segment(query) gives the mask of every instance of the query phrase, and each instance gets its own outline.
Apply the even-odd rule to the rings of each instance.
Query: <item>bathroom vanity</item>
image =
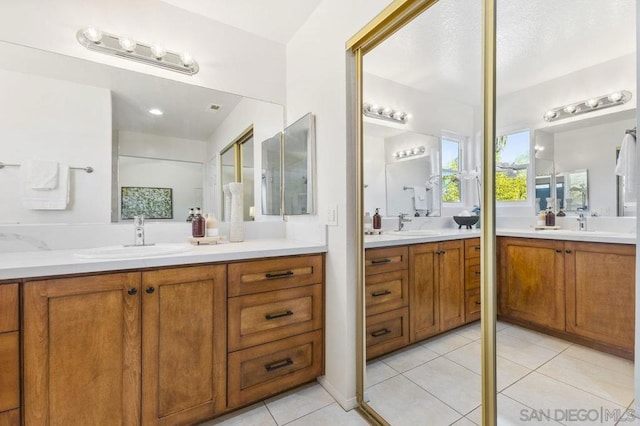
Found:
[[[498,311],[499,319],[627,358],[633,359],[635,305],[635,234],[577,231],[498,230]],[[395,233],[366,238],[365,270],[367,358],[370,359],[476,320],[480,319],[480,242],[477,231],[440,230],[429,235],[417,236],[409,231],[402,237]]]
[[[123,424],[194,424],[260,400],[314,379],[324,373],[324,246],[275,240],[194,248],[191,252],[156,257],[122,260],[80,260],[67,250],[40,254],[42,264],[57,263],[56,276],[41,276],[39,267],[30,268],[27,261],[4,268],[2,276],[16,278],[0,281],[0,367],[0,425],[19,425],[21,410],[24,424],[105,424],[117,421]],[[20,367],[19,332],[23,341]],[[20,410],[20,384],[23,404]],[[17,302],[21,290],[22,305]],[[22,317],[18,322],[18,306]]]

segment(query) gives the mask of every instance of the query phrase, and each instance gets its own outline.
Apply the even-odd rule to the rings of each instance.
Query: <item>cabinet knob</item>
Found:
[[[560,249],[555,249],[556,254],[557,253],[561,253],[563,251]]]
[[[155,289],[154,287],[147,287],[145,291],[146,291],[147,294],[151,294],[154,293]]]
[[[475,304],[477,305],[481,305],[481,301],[476,301]]]
[[[136,295],[138,290],[136,289],[138,288],[131,288],[128,290],[128,294],[131,295]]]
[[[564,251],[568,254],[571,254],[572,252],[572,250],[568,249],[567,249]]]

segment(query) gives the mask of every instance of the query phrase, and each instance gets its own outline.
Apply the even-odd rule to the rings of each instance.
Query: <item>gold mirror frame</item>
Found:
[[[353,144],[352,153],[354,157],[356,208],[355,231],[357,270],[356,351],[356,396],[360,412],[374,424],[387,425],[386,421],[369,405],[364,401],[364,379],[366,365],[365,352],[364,248],[363,221],[364,208],[363,147],[363,56],[439,0],[396,0],[346,43],[348,83],[347,103],[348,111],[348,138]],[[481,242],[481,290],[482,400],[482,425],[493,426],[497,423],[496,347],[497,296],[496,279],[495,184],[495,112],[496,96],[495,92],[496,70],[496,0],[483,0],[483,101],[484,109],[483,132],[483,178]]]

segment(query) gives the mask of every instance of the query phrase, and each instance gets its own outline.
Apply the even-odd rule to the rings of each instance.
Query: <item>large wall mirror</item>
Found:
[[[492,298],[472,299],[492,285],[494,250],[483,253],[482,266],[464,270],[462,284],[456,272],[462,258],[453,241],[399,242],[384,235],[363,237],[359,302],[364,309],[360,332],[366,342],[357,360],[363,362],[362,407],[380,416],[391,425],[425,424],[492,424],[496,400],[498,424],[520,424],[533,420],[531,408],[553,409],[579,401],[587,408],[600,408],[603,404],[590,398],[596,388],[603,396],[608,385],[594,383],[588,362],[606,357],[590,350],[591,361],[568,354],[588,349],[525,327],[527,312],[521,316],[523,323],[495,321],[481,325],[468,307],[481,305],[484,314],[498,310]],[[530,229],[535,223],[533,213],[550,206],[575,218],[565,222],[568,229],[578,228],[575,216],[581,212],[609,216],[634,214],[635,202],[624,198],[624,183],[615,174],[617,153],[629,131],[636,127],[636,2],[621,1],[577,0],[558,2],[533,2],[526,0],[486,2],[497,7],[496,97],[496,136],[496,179],[514,191],[495,194],[498,233],[503,222]],[[482,174],[482,134],[485,129],[481,78],[482,2],[438,1],[401,2],[390,7],[377,32],[357,34],[355,45],[362,44],[362,102],[412,114],[406,122],[358,117],[357,125],[362,124],[363,208],[358,214],[385,205],[390,216],[401,201],[389,197],[387,160],[370,124],[388,128],[380,132],[383,140],[405,132],[461,141],[452,156],[441,142],[439,156],[442,217],[478,202],[477,190],[474,170]],[[621,90],[633,94],[630,102],[600,109],[597,100],[578,114],[570,106],[594,97],[614,95]],[[537,303],[550,304],[524,296],[518,282],[511,291],[497,286],[503,310],[515,292],[524,300],[517,308],[524,312]],[[567,265],[569,250],[536,247],[529,253],[545,251],[543,264]],[[617,358],[616,363],[625,366],[626,392],[617,405],[629,407],[633,399],[632,370],[627,360]],[[446,182],[460,180],[459,204],[445,202]],[[481,394],[481,385],[491,383],[493,361],[497,362],[496,396]],[[519,247],[509,248],[526,269],[531,260]],[[407,23],[398,17],[411,6],[421,11]],[[555,282],[553,268],[549,268],[549,278],[533,273],[526,279]],[[485,281],[473,288],[466,279],[482,272]],[[552,108],[564,110],[568,117],[548,120]],[[426,163],[410,175],[422,182]],[[564,289],[558,303],[558,312],[565,308]],[[585,30],[585,22],[597,25],[598,31]],[[497,330],[495,353],[492,346],[493,326]],[[491,241],[484,240],[481,248],[494,248]],[[402,255],[407,257],[407,268],[400,267]],[[356,71],[360,51],[354,48]],[[559,325],[546,327],[564,329],[564,315]],[[481,362],[482,353],[494,359]],[[423,221],[428,227],[437,221]]]
[[[143,197],[132,205],[141,205],[157,193],[163,193],[163,221],[185,221],[192,206],[221,217],[223,212],[220,202],[220,183],[229,179],[225,166],[229,161],[228,155],[217,155],[249,127],[253,128],[253,138],[263,140],[282,130],[284,116],[282,106],[76,58],[0,41],[0,85],[3,95],[0,101],[0,112],[3,117],[3,148],[0,163],[19,165],[29,160],[50,160],[76,167],[91,166],[95,171],[90,174],[75,169],[71,171],[68,209],[59,211],[30,210],[22,207],[19,185],[0,185],[0,223],[95,223],[128,220],[130,210],[123,215],[123,186],[127,196]],[[261,152],[253,143],[242,144],[242,180],[246,183],[245,220],[250,220],[249,207],[260,206],[260,176],[254,176],[259,168]],[[20,167],[8,166],[0,169],[0,178],[5,182],[20,182]],[[261,217],[259,207],[254,209],[254,217]]]

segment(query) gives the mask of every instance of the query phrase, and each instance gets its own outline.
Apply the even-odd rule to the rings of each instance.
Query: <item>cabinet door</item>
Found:
[[[566,277],[566,293],[567,331],[588,338],[610,344],[632,351],[634,346],[635,296],[635,245],[626,245],[587,243],[565,243]]]
[[[424,339],[439,332],[439,295],[437,283],[438,275],[438,243],[411,245],[409,251],[410,276],[409,280],[410,286],[410,341],[412,342]]]
[[[451,241],[438,243],[438,274],[440,331],[445,331],[458,326],[464,324],[465,320],[464,312],[465,308],[464,259],[464,246],[462,241]]]
[[[142,273],[142,357],[143,361],[142,380],[142,424],[147,425],[168,425],[192,423],[210,417],[223,410],[225,405],[226,323],[226,265],[165,269]]]
[[[505,316],[529,322],[545,327],[561,330],[565,330],[564,258],[564,243],[559,241],[526,239],[522,238],[500,238],[500,271],[499,294],[500,312]]]
[[[124,273],[30,282],[24,284],[24,424],[29,425],[137,425],[140,418],[140,310],[140,273]]]

